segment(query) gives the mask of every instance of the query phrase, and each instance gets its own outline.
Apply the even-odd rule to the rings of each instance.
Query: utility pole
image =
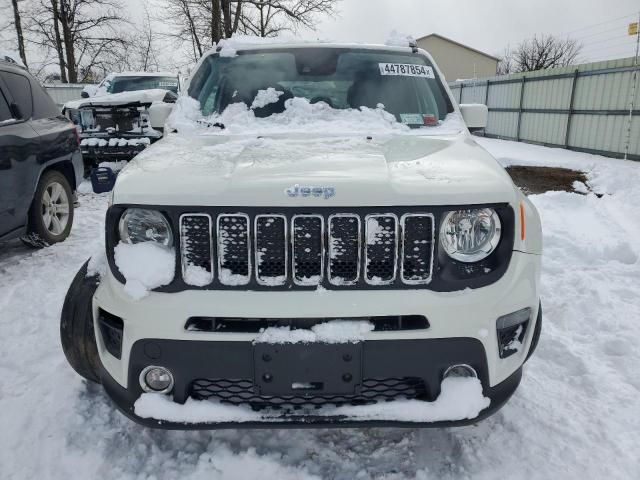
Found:
[[[18,42],[19,54],[22,61],[25,67],[27,67],[27,63],[24,44],[24,40],[21,22],[21,18],[18,6],[18,2],[21,0],[12,0],[12,4],[14,16],[14,24],[16,32]]]
[[[635,100],[637,89],[637,85],[639,65],[640,41],[640,13],[639,11],[637,22],[635,26],[636,44],[634,62],[634,67],[632,79],[631,92],[629,106],[629,115],[626,135],[624,159],[627,160],[630,145],[632,124],[634,107],[635,107]],[[632,34],[632,23],[629,27],[629,34]]]

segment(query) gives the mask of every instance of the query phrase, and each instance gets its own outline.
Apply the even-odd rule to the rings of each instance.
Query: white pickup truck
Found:
[[[70,101],[64,105],[63,113],[76,124],[79,134],[84,163],[89,167],[102,161],[115,160],[129,160],[163,136],[164,123],[177,98],[179,89],[179,79],[175,74],[156,72],[123,72],[109,74],[99,85],[88,85],[82,92],[82,99]]]
[[[236,428],[240,426],[447,426],[473,423],[498,410],[518,387],[525,361],[535,350],[541,328],[539,285],[542,247],[540,218],[533,205],[512,182],[505,170],[475,142],[468,129],[483,128],[488,118],[484,105],[457,105],[431,56],[419,48],[341,44],[276,44],[214,49],[201,59],[167,122],[168,134],[129,163],[118,177],[106,218],[105,258],[96,256],[83,267],[69,289],[61,320],[62,345],[72,367],[84,377],[102,384],[116,405],[129,417],[145,425],[169,428]]]

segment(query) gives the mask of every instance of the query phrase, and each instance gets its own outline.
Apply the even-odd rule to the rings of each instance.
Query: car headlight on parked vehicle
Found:
[[[170,248],[173,243],[173,237],[171,227],[169,223],[163,214],[155,210],[135,208],[132,208],[125,211],[121,217],[119,223],[119,235],[122,242],[129,244],[133,244],[152,241]]]
[[[464,262],[475,262],[485,259],[494,251],[500,241],[501,233],[501,222],[495,210],[488,208],[452,211],[446,214],[443,220],[440,231],[440,242],[444,250],[452,259]]]

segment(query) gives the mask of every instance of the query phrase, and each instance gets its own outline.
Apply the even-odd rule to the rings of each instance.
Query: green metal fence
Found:
[[[483,134],[488,137],[501,138],[563,148],[614,157],[640,160],[640,67],[635,65],[634,58],[622,59],[540,71],[453,82],[448,84],[459,103],[485,103],[489,109],[488,125]]]

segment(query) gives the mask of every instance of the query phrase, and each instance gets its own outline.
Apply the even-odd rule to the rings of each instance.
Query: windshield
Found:
[[[437,125],[453,108],[438,76],[428,59],[418,54],[356,49],[308,48],[264,52],[254,51],[241,52],[235,57],[208,56],[192,79],[188,94],[199,102],[203,116],[221,113],[230,105],[241,102],[252,109],[256,117],[265,117],[284,112],[290,98],[303,97],[313,104],[323,102],[334,109],[382,108],[395,116],[397,121],[412,126]]]
[[[169,90],[175,93],[178,93],[178,81],[177,77],[159,76],[117,76],[112,79],[107,87],[107,92],[111,94],[124,92],[127,91],[132,91],[154,89],[162,89]]]

